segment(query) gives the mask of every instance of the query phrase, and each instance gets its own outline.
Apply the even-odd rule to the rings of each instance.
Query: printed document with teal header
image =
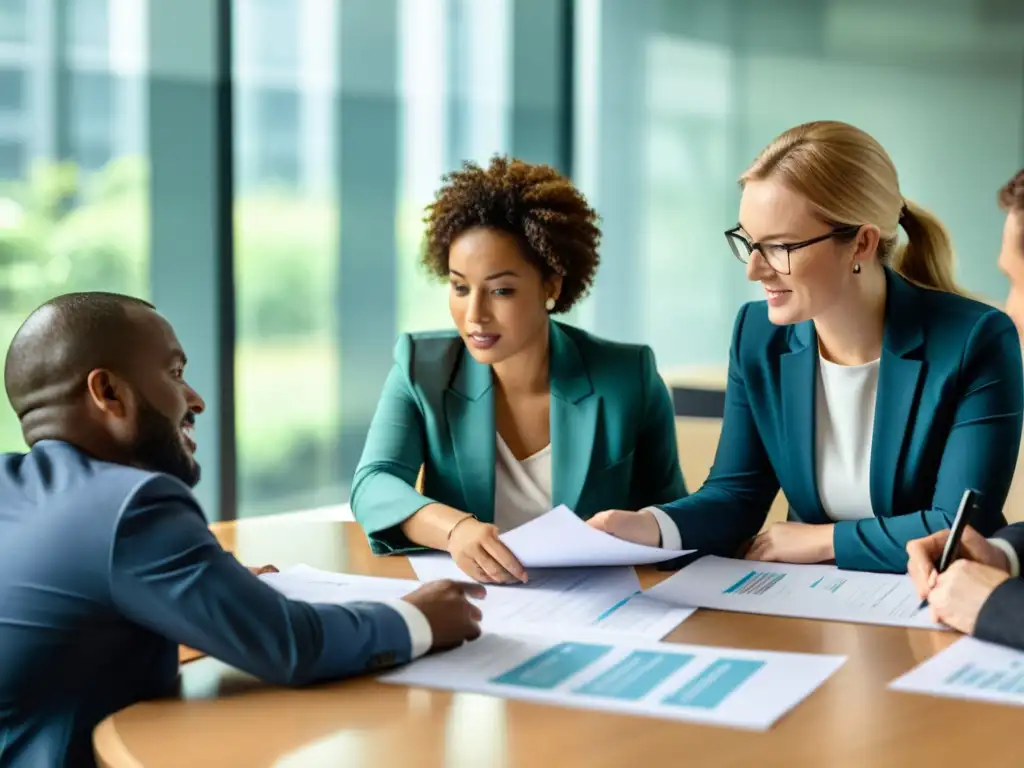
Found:
[[[1024,706],[1024,652],[966,637],[957,641],[946,649],[891,683],[889,687],[894,690],[953,698],[972,699],[990,702]]]
[[[771,563],[706,556],[687,566],[669,578],[644,593],[648,596],[677,606],[691,606],[781,616],[934,629],[946,629],[932,621],[929,610],[920,610],[920,599],[908,575],[844,571],[833,566]]]
[[[559,639],[527,634],[489,634],[447,653],[424,657],[403,668],[381,676],[382,682],[479,693],[579,708],[596,709],[758,730],[770,728],[779,718],[806,698],[843,664],[845,657],[794,653],[759,652],[666,643],[632,643],[603,633],[564,633]]]

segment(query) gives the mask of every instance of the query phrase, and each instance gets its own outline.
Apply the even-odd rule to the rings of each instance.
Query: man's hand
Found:
[[[834,526],[830,524],[808,524],[796,522],[777,522],[756,536],[745,554],[745,559],[752,560],[792,563],[818,563],[834,559],[833,535]]]
[[[591,527],[627,541],[654,547],[661,546],[661,530],[656,518],[649,511],[606,510],[591,517],[587,522]]]
[[[905,548],[909,556],[908,565],[908,573],[911,577],[919,596],[923,599],[929,596],[937,580],[937,565],[950,533],[948,529],[923,538],[910,541]],[[990,543],[972,527],[967,526],[961,538],[958,555],[962,558],[1009,573],[1010,567],[1004,552]]]
[[[527,573],[513,553],[500,541],[498,527],[472,519],[467,519],[456,524],[448,541],[448,550],[456,564],[467,576],[479,582],[490,583],[527,582]]]
[[[929,606],[934,620],[945,624],[965,634],[973,634],[981,609],[996,588],[1010,577],[1007,571],[969,560],[958,559],[944,573],[938,576],[935,585],[928,594]]]
[[[262,566],[251,566],[247,568],[252,574],[258,576],[267,573],[278,573],[279,571],[274,565],[264,565]]]
[[[420,610],[427,619],[432,631],[433,642],[430,651],[439,651],[457,647],[465,641],[477,639],[481,633],[479,623],[483,614],[478,607],[469,602],[468,597],[483,599],[486,594],[485,588],[477,584],[441,580],[428,583],[402,598]]]

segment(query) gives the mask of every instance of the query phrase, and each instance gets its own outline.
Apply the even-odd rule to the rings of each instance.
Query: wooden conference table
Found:
[[[846,654],[849,660],[832,678],[767,732],[761,733],[562,708],[463,694],[386,685],[363,679],[295,690],[270,687],[207,657],[182,666],[182,698],[137,704],[107,719],[95,730],[94,741],[100,765],[121,768],[176,766],[455,766],[501,768],[548,766],[662,766],[667,764],[793,766],[1013,765],[1019,754],[1020,711],[1016,708],[892,692],[885,688],[890,681],[949,645],[957,636],[947,633],[701,611],[680,625],[666,640],[751,649]],[[405,558],[374,558],[355,523],[290,521],[286,518],[213,526],[220,541],[247,565],[273,564],[283,567],[303,562],[320,568],[391,577],[413,577]],[[646,587],[667,575],[638,568]]]

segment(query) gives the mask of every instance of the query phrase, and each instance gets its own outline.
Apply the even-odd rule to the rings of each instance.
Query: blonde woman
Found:
[[[906,543],[949,526],[965,487],[981,492],[982,512],[971,522],[986,536],[1005,524],[1001,510],[1014,472],[1022,426],[1022,360],[1015,324],[1005,313],[962,295],[953,279],[952,250],[947,232],[935,217],[903,197],[892,161],[874,138],[849,124],[823,120],[798,126],[775,138],[743,175],[739,223],[724,234],[734,254],[745,264],[748,279],[762,284],[766,299],[741,307],[733,331],[722,433],[714,465],[704,487],[688,497],[635,514],[613,509],[594,515],[589,524],[620,537],[645,544],[699,549],[707,553],[797,563],[835,561],[841,568],[899,572],[907,569]],[[759,532],[780,486],[790,505],[790,519]]]

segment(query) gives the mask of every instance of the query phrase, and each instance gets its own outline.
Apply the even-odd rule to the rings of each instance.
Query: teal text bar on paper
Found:
[[[622,700],[640,700],[684,666],[695,657],[691,654],[681,654],[647,651],[634,651],[605,672],[575,689],[575,693]]]
[[[740,659],[721,659],[714,662],[679,689],[664,699],[664,704],[709,709],[716,708],[753,675],[764,666],[764,662]]]
[[[985,670],[969,663],[960,667],[945,679],[945,684],[953,686],[960,686],[984,691],[989,690],[1015,694],[1024,694],[1024,666],[1017,663],[1012,663],[1002,670],[995,669]]]
[[[552,647],[494,678],[490,681],[499,684],[550,690],[584,669],[612,650],[612,646],[567,642]]]
[[[768,591],[778,583],[784,579],[786,574],[780,573],[750,571],[735,583],[723,590],[723,594],[763,594]]]

